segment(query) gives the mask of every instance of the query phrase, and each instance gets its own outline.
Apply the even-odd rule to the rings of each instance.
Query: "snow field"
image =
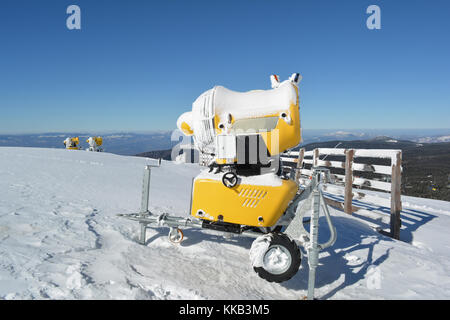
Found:
[[[139,212],[140,205],[143,167],[154,160],[142,158],[118,156],[113,154],[57,149],[23,148],[0,148],[0,298],[5,299],[301,299],[307,291],[307,256],[302,262],[302,266],[297,275],[287,282],[280,284],[269,283],[259,278],[253,271],[249,257],[252,239],[236,237],[227,239],[211,231],[206,232],[190,228],[184,229],[185,241],[179,245],[170,244],[167,239],[168,228],[147,229],[147,246],[138,245],[139,223],[116,217],[116,213]],[[316,296],[321,299],[450,299],[450,252],[449,248],[450,206],[448,202],[408,197],[403,197],[404,216],[403,241],[396,241],[381,235],[368,226],[361,217],[348,215],[336,210],[330,210],[338,233],[338,240],[334,246],[320,254],[316,285]],[[165,212],[175,215],[188,215],[191,181],[199,172],[199,166],[163,161],[161,168],[152,168],[150,203],[150,211],[157,213]],[[325,220],[321,217],[320,239],[326,240],[328,236]]]

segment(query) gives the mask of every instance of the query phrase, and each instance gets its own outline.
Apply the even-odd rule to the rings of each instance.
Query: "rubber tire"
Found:
[[[274,245],[279,245],[284,247],[288,250],[291,255],[292,262],[289,268],[284,273],[280,274],[273,274],[267,271],[262,267],[254,267],[254,270],[259,276],[267,281],[272,282],[280,283],[286,281],[290,279],[298,272],[301,262],[301,254],[298,245],[293,241],[289,239],[289,237],[284,234],[280,233],[272,233],[272,240],[269,246]]]

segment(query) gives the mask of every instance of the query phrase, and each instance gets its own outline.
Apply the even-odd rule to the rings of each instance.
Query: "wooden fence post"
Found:
[[[401,152],[398,152],[392,159],[391,192],[391,205],[390,228],[391,236],[395,239],[400,239],[401,218],[401,212],[402,208],[401,203],[401,160],[402,162]]]
[[[345,165],[345,183],[344,206],[344,212],[348,214],[352,214],[352,201],[353,195],[352,190],[353,178],[353,174],[352,167],[354,155],[354,149],[350,149],[345,151],[346,158]]]
[[[302,147],[299,151],[299,154],[297,162],[297,169],[295,175],[295,180],[298,184],[300,179],[301,174],[300,170],[301,170],[303,164],[304,156],[305,149],[303,148]]]
[[[318,166],[319,154],[320,154],[319,152],[319,148],[315,148],[317,149],[314,149],[313,154],[313,167],[317,167]]]

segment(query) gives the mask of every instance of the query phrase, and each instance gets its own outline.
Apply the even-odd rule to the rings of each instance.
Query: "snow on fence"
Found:
[[[303,148],[298,151],[288,151],[281,156],[282,163],[292,163],[296,164],[295,179],[300,185],[306,185],[312,173],[311,167],[327,167],[345,172],[345,174],[332,173],[331,175],[334,180],[334,184],[328,184],[323,187],[329,193],[344,197],[344,203],[328,198],[326,199],[330,205],[342,208],[346,213],[351,214],[356,211],[360,212],[364,211],[364,206],[352,200],[362,200],[384,206],[390,207],[390,231],[389,235],[395,239],[399,239],[401,223],[400,213],[402,209],[401,200],[401,166],[402,154],[401,150],[381,149],[355,149],[317,148],[311,151],[307,151]],[[370,158],[372,163],[374,158],[390,159],[390,166],[386,165],[362,163],[356,163],[354,158]],[[366,192],[367,189],[379,190],[390,192],[390,201],[384,198],[378,197]],[[356,176],[358,172],[370,173],[374,175],[380,176],[384,179],[367,178]],[[340,159],[343,161],[327,160],[329,156],[335,159]],[[337,187],[342,184],[344,187]],[[355,186],[359,190],[354,190]],[[309,169],[305,168],[307,165]]]

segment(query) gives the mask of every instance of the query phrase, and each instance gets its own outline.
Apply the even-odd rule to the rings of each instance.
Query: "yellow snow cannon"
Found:
[[[75,138],[69,137],[63,141],[63,142],[66,148],[67,149],[74,150],[78,150],[81,148],[77,145],[79,145],[79,137],[73,137]]]
[[[197,149],[211,156],[210,171],[202,173],[194,179],[191,211],[191,215],[212,223],[243,225],[258,228],[274,228],[298,190],[298,184],[292,180],[282,178],[278,171],[278,154],[298,145],[301,141],[299,108],[298,85],[302,76],[295,72],[288,80],[280,82],[276,75],[271,76],[272,90],[255,90],[247,92],[237,92],[218,86],[205,92],[193,103],[192,110],[180,116],[176,125],[187,135],[192,135]]]
[[[279,224],[289,205],[297,195],[298,185],[294,180],[284,178],[279,169],[279,154],[301,143],[298,88],[301,76],[295,72],[288,80],[280,82],[277,75],[271,76],[272,90],[255,90],[247,92],[235,92],[221,86],[217,86],[200,95],[193,104],[192,111],[182,114],[177,122],[177,127],[186,134],[193,136],[195,146],[201,153],[209,155],[212,159],[207,170],[202,171],[194,180],[192,193],[191,210],[192,216],[203,221],[202,227],[229,232],[239,232],[244,229],[256,232],[269,233],[280,231],[282,226]],[[290,269],[275,277],[276,281],[283,281],[291,277],[298,269],[299,260],[295,260]],[[298,247],[284,237],[278,236],[291,252],[291,257],[298,257]]]
[[[98,136],[94,136],[96,137],[90,137],[85,141],[89,144],[89,148],[85,149],[88,151],[100,152],[104,150],[103,149],[99,147],[101,146],[103,141],[102,137]]]
[[[329,168],[312,167],[311,180],[307,187],[300,189],[295,179],[298,167],[289,174],[280,169],[280,154],[301,143],[298,87],[301,77],[297,72],[281,83],[277,75],[271,75],[272,89],[237,92],[218,86],[205,92],[193,103],[192,110],[181,115],[177,122],[177,127],[187,135],[193,136],[195,146],[201,153],[200,159],[210,158],[207,167],[193,179],[189,217],[171,216],[167,213],[152,213],[149,209],[151,167],[159,167],[162,163],[146,165],[142,187],[141,210],[137,213],[118,215],[140,223],[140,244],[146,244],[146,227],[170,227],[168,239],[174,243],[180,243],[183,239],[182,227],[192,227],[212,230],[230,235],[256,237],[250,249],[249,256],[255,271],[261,278],[271,282],[284,282],[296,274],[301,264],[300,246],[304,247],[308,254],[309,275],[308,286],[308,300],[314,297],[315,270],[319,260],[319,251],[333,245],[337,236],[322,191],[322,185],[331,182]],[[318,243],[319,216],[322,211],[325,215],[330,233],[330,239],[324,243]],[[303,217],[310,211],[310,233],[303,228]]]

